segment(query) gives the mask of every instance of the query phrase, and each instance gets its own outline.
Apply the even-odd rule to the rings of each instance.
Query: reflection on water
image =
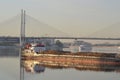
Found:
[[[0,46],[0,80],[19,80],[19,74],[20,76],[19,72],[20,74],[19,70],[20,72],[19,67],[19,63],[20,65],[18,56],[19,54],[19,48],[16,46]]]
[[[0,80],[19,80],[19,66],[20,62],[19,64],[19,58],[17,57],[0,57]]]
[[[42,62],[31,60],[24,60],[23,63],[23,67],[24,67],[26,72],[37,73],[41,73],[45,71],[45,68],[56,69],[64,69],[68,68],[66,69],[71,68],[81,71],[89,70],[90,71],[97,71],[112,72],[120,72],[120,66],[111,65],[107,66],[109,65],[99,65],[89,64],[85,64],[81,65],[83,64],[79,64],[75,63],[77,64],[74,63],[60,62],[44,61],[46,62],[42,61]]]
[[[75,80],[73,79],[77,80],[81,80],[79,79],[86,80],[119,80],[120,76],[119,78],[120,67],[119,66],[111,65],[107,66],[109,65],[99,65],[87,64],[81,65],[83,64],[70,63],[64,62],[60,62],[45,61],[29,60],[23,60],[23,65],[25,72],[24,80],[35,80],[33,79],[38,80],[40,79],[45,80]]]
[[[23,61],[23,65],[25,69],[26,72],[30,72],[34,73],[32,72],[39,73],[46,71],[45,70],[45,66],[44,65],[40,65],[39,62],[35,61]]]
[[[77,69],[70,67],[72,68],[68,67],[62,67],[62,65],[59,66],[61,67],[55,66],[48,66],[42,65],[43,63],[41,64],[40,62],[36,61],[23,61],[24,65],[25,67],[26,65],[25,71],[27,67],[31,66],[30,70],[31,69],[32,73],[28,72],[25,72],[25,77],[24,75],[25,79],[23,80],[75,80],[73,79],[77,80],[81,80],[79,79],[84,80],[119,80],[120,76],[119,78],[120,73],[116,71],[120,71],[119,67],[118,69],[116,68],[115,70],[115,68],[110,72],[107,71],[107,73],[103,70],[95,71],[97,70],[88,71],[91,69],[87,69],[86,72],[84,68],[81,68],[82,70],[83,71],[79,70],[75,70]],[[19,80],[19,58],[7,57],[3,57],[5,58],[0,58],[0,80]],[[34,71],[32,71],[34,69],[36,68],[36,70]],[[36,67],[34,66],[37,65]],[[39,72],[36,72],[37,71]]]
[[[23,64],[25,72],[24,80],[119,80],[120,78],[120,67],[110,66],[104,66],[88,65],[80,65],[77,67],[74,66],[76,65],[65,63],[50,62],[30,61],[23,61]],[[19,80],[19,58],[17,57],[0,57],[0,80]],[[7,56],[5,55],[11,56],[12,54],[12,56],[16,55],[17,56],[19,52],[19,49],[13,48],[12,49],[8,48],[0,48],[0,56]],[[65,65],[66,64],[68,65]]]
[[[16,46],[0,46],[0,57],[5,56],[18,56],[19,54],[19,48]]]
[[[23,62],[24,72],[25,70],[24,74],[25,72],[24,80],[41,80],[39,79],[44,80],[119,80],[120,76],[119,78],[120,72],[120,66],[110,65],[101,65],[89,64],[83,63],[85,64],[79,64],[75,63],[58,61],[58,59],[54,60],[50,61],[49,57],[48,60],[41,58],[41,61],[40,59],[38,60],[25,60],[21,61]]]

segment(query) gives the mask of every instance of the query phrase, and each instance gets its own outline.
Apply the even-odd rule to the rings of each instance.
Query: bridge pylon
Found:
[[[20,60],[20,80],[24,80],[24,69],[22,65],[22,50],[24,47],[26,41],[25,40],[25,10],[21,10],[21,27],[20,31],[21,29],[20,34],[20,50],[19,54]]]

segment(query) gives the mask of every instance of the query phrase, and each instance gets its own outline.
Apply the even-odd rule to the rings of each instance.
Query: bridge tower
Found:
[[[25,10],[21,10],[21,25],[20,38],[20,43],[21,47],[24,47],[25,41],[25,19],[26,17]]]
[[[24,48],[26,40],[25,42],[25,10],[21,10],[21,27],[20,31],[21,29],[20,34],[20,50],[19,54],[20,60],[20,80],[24,80],[24,68],[22,66],[22,60],[21,55],[22,57],[21,53],[22,55],[22,49]]]

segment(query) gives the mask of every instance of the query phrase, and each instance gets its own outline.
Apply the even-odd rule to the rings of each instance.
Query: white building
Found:
[[[70,47],[70,51],[73,53],[80,52],[88,52],[92,51],[92,45],[90,43],[82,41],[74,41],[71,45]]]

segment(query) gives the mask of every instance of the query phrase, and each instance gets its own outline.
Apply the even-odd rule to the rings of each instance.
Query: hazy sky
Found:
[[[27,13],[28,14],[37,19],[47,24],[65,32],[70,33],[76,35],[87,35],[97,31],[95,30],[98,30],[116,23],[119,22],[120,22],[120,0],[0,0],[0,22],[4,21],[18,14],[20,14],[21,9],[25,9]],[[0,31],[2,31],[1,28]]]

